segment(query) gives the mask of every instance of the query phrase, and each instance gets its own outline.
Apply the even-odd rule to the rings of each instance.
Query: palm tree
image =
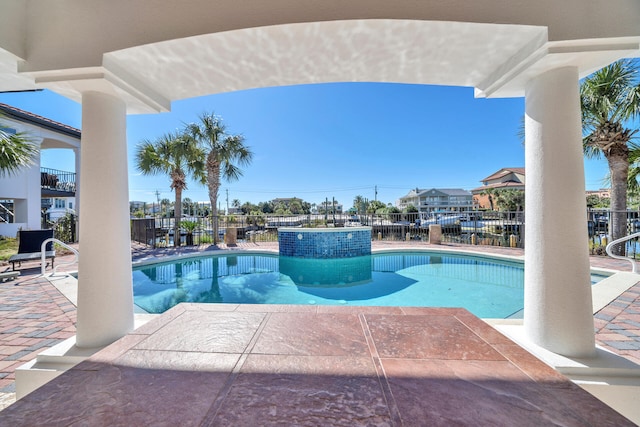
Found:
[[[582,115],[583,141],[585,156],[593,158],[605,157],[608,163],[611,182],[611,217],[612,221],[610,232],[613,240],[626,235],[627,222],[626,218],[627,202],[627,189],[629,169],[629,152],[639,148],[630,141],[638,130],[626,127],[630,120],[640,117],[640,86],[638,82],[638,70],[637,63],[631,60],[620,60],[592,74],[583,81],[580,88]],[[623,245],[618,245],[617,251],[622,254],[624,250]]]
[[[136,168],[145,175],[168,174],[171,181],[170,188],[175,191],[175,199],[174,246],[180,246],[180,220],[182,209],[182,192],[187,189],[187,178],[190,174],[194,179],[204,184],[205,178],[202,172],[204,170],[203,163],[204,154],[192,140],[179,133],[168,133],[153,141],[145,140],[138,144],[136,151]]]
[[[191,199],[189,198],[185,198],[182,202],[184,206],[184,209],[186,209],[186,215],[189,215],[189,217],[192,213],[192,209],[193,203]]]
[[[24,132],[10,133],[0,123],[0,177],[16,174],[22,168],[32,165],[39,150],[37,146],[31,142],[30,138]]]
[[[159,202],[166,213],[167,217],[169,216],[169,211],[168,213],[171,203],[170,199],[164,198]]]
[[[496,204],[501,210],[508,211],[521,211],[524,206],[524,191],[520,190],[508,189],[504,190],[504,189],[494,193],[496,200]]]
[[[496,189],[492,188],[487,188],[480,192],[480,195],[489,197],[488,198],[488,200],[490,204],[490,210],[494,212],[494,196],[497,196],[497,192]]]
[[[196,141],[207,154],[205,166],[209,198],[211,204],[214,228],[214,240],[218,235],[217,206],[218,193],[221,185],[221,177],[228,181],[236,181],[243,175],[239,167],[249,165],[253,156],[252,151],[243,144],[245,138],[240,135],[230,135],[226,133],[226,128],[221,118],[212,114],[205,113],[200,116],[200,122],[187,125],[186,132],[192,140]]]
[[[364,197],[360,195],[358,195],[354,197],[353,206],[355,207],[358,214],[364,214],[366,211],[366,201]]]

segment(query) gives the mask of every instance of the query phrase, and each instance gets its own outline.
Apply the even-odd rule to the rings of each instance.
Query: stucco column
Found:
[[[113,96],[98,92],[85,92],[82,96],[82,131],[81,158],[82,196],[80,200],[80,236],[79,251],[77,329],[76,346],[81,347],[98,347],[107,345],[133,330],[133,307],[128,198],[128,180],[126,138],[126,108],[124,102]]]
[[[27,184],[27,197],[25,201],[26,207],[26,221],[28,229],[42,229],[42,220],[41,201],[42,197],[41,180],[41,146],[44,138],[36,137],[30,137],[30,141],[38,147],[38,153],[34,158],[34,165],[26,171],[28,175]],[[19,207],[19,203],[16,201],[16,216],[18,215]]]
[[[588,250],[588,241],[579,95],[578,70],[574,67],[565,67],[543,73],[528,83],[525,94],[525,105],[526,223],[524,328],[528,338],[536,344],[553,352],[574,357],[595,355],[595,345]]]

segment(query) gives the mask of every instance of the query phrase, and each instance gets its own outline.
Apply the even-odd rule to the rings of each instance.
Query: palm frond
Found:
[[[39,147],[33,143],[27,134],[22,132],[14,133],[10,133],[3,129],[0,123],[0,177],[12,175],[16,174],[20,170],[26,167],[33,165],[36,157],[39,152]]]

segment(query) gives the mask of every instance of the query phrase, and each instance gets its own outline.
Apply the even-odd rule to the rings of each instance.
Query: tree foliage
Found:
[[[26,133],[20,132],[13,133],[6,128],[0,122],[0,177],[8,176],[16,174],[21,169],[33,165],[36,157],[40,149],[34,144]]]
[[[227,134],[226,127],[221,118],[211,113],[203,113],[199,118],[199,122],[188,124],[184,130],[185,137],[196,143],[205,154],[204,171],[213,216],[217,217],[217,201],[222,178],[229,182],[238,180],[242,175],[240,167],[249,165],[253,157],[253,153],[250,148],[244,145],[244,136]],[[217,221],[214,221],[214,236],[217,236]]]
[[[640,86],[638,82],[638,62],[631,60],[620,60],[595,72],[583,80],[580,89],[584,151],[586,156],[594,158],[605,157],[608,163],[611,182],[611,202],[612,226],[610,232],[614,240],[625,235],[627,231],[626,215],[630,157],[630,152],[640,149],[632,140],[639,129],[630,126],[631,122],[640,116]]]
[[[144,175],[155,175],[164,174],[170,177],[170,187],[175,193],[175,218],[174,228],[175,244],[179,247],[180,225],[180,220],[182,209],[182,192],[187,189],[187,179],[190,175],[199,182],[204,183],[206,178],[203,173],[204,168],[203,163],[204,154],[198,145],[181,133],[167,133],[154,140],[144,140],[137,145],[135,158],[137,169]]]

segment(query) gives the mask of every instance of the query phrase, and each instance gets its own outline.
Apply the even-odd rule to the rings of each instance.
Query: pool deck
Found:
[[[194,425],[251,424],[253,418],[262,424],[299,418],[297,424],[335,424],[410,425],[427,418],[436,425],[454,422],[477,424],[481,418],[510,414],[508,418],[486,418],[486,424],[511,424],[517,414],[535,417],[543,413],[568,425],[584,425],[587,419],[619,425],[614,411],[599,407],[598,401],[485,324],[463,310],[445,312],[441,309],[339,308],[268,306],[228,306],[222,311],[186,304],[153,321],[75,368],[72,374],[60,376],[79,379],[72,384],[59,384],[60,378],[0,413],[0,424],[27,425],[27,413],[65,416],[83,411],[64,406],[71,386],[91,395],[92,407],[109,406],[109,412],[94,413],[94,417],[111,413],[114,418],[103,420],[122,424],[136,416],[135,407],[153,408],[167,420],[181,412],[166,403],[198,402],[199,412],[190,419]],[[75,306],[33,268],[25,268],[18,280],[0,283],[0,293],[0,389],[6,405],[13,401],[15,369],[40,352],[75,334]],[[598,345],[640,365],[640,286],[638,282],[593,316]],[[522,250],[458,245],[431,246],[416,242],[374,242],[374,249],[422,248],[471,249],[486,253],[523,256]],[[133,247],[133,260],[202,251],[208,248],[150,249]],[[215,336],[185,335],[174,329],[196,322],[215,322]],[[592,267],[629,271],[629,263],[592,256]],[[158,395],[151,396],[133,386],[147,380],[159,385]],[[231,250],[255,249],[277,251],[277,244],[241,244]],[[449,404],[454,399],[450,393],[476,403],[467,409]],[[254,409],[235,414],[232,404]],[[133,402],[123,402],[131,392],[141,396]],[[208,396],[205,400],[192,398],[198,390]],[[457,334],[455,340],[445,339],[445,331]],[[160,401],[162,405],[149,405],[146,397]],[[415,341],[423,331],[431,331],[429,336]],[[428,394],[433,387],[435,398],[423,399]],[[433,322],[448,327],[430,329]],[[544,408],[543,412],[532,410],[536,404]],[[461,353],[459,342],[469,343]],[[424,401],[439,402],[436,409]],[[65,408],[56,412],[47,404]],[[194,365],[205,371],[195,375]],[[298,394],[307,396],[303,406]],[[565,399],[573,403],[558,406]],[[175,398],[187,392],[188,398]],[[414,323],[420,327],[408,331]],[[196,378],[210,378],[205,383]]]

